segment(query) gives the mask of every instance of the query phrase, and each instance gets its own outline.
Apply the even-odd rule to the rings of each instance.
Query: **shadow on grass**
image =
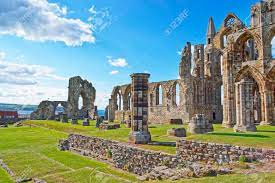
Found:
[[[254,137],[261,138],[272,138],[269,136],[261,135],[257,134],[253,134],[237,133],[210,133],[207,135],[211,135],[224,136],[229,136],[244,137],[251,137],[256,138]]]
[[[275,133],[275,131],[271,130],[257,130],[257,132],[262,132]]]
[[[149,143],[148,144],[148,145],[163,146],[164,146],[176,147],[176,142],[165,142],[153,141]]]

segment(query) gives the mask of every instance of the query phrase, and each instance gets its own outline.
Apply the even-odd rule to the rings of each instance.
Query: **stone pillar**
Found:
[[[228,52],[224,55],[223,60],[223,80],[224,94],[223,113],[223,127],[230,128],[232,128],[235,124],[235,119],[236,121],[235,114],[235,103],[234,84],[232,64],[230,63],[233,63],[233,52]]]
[[[108,121],[110,122],[114,122],[115,118],[115,114],[116,106],[115,107],[116,103],[115,105],[114,100],[115,99],[109,99],[109,103],[108,114]],[[111,97],[113,98],[113,96]]]
[[[254,119],[253,94],[253,90],[254,82],[248,79],[249,78],[245,78],[238,83],[236,83],[236,97],[237,117],[237,122],[235,126],[234,125],[234,130],[243,132],[250,131],[256,131],[255,122],[254,124]]]
[[[263,122],[262,120],[261,125],[274,125],[272,119],[272,113],[270,109],[272,107],[271,96],[271,92],[267,91],[264,91],[262,97],[263,95],[263,99],[262,103],[263,102],[262,108]]]
[[[109,106],[106,106],[104,116],[104,120],[109,120]]]
[[[151,135],[148,129],[148,80],[150,76],[150,74],[141,73],[131,74],[132,82],[132,105],[131,112],[132,116],[131,123],[131,129],[132,129],[129,135],[129,141],[130,141],[136,144],[146,144],[151,141]]]

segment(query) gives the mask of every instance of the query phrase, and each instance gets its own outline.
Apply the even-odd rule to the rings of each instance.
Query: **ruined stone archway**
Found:
[[[263,58],[262,46],[261,39],[257,33],[252,31],[246,30],[236,38],[236,40],[234,43],[234,51],[241,55],[239,57],[239,62],[240,60],[243,62],[257,60]]]
[[[250,72],[246,72],[245,74],[241,75],[243,77],[240,77],[238,82],[235,83],[236,101],[236,124],[234,128],[237,131],[256,131],[256,128],[255,123],[257,122],[261,122],[262,118],[261,111],[262,113],[261,106],[262,100],[259,89],[259,85],[258,84],[255,80]]]
[[[68,109],[67,113],[69,118],[94,118],[96,114],[95,107],[94,105],[96,93],[95,89],[92,84],[86,80],[82,80],[81,77],[77,76],[77,77],[70,78],[69,83],[69,88],[68,105]],[[83,105],[81,109],[78,109],[79,99],[80,95],[82,97],[83,101]]]
[[[240,29],[244,27],[244,25],[242,21],[234,14],[233,13],[229,13],[224,20],[221,28],[214,38],[214,44],[215,48],[222,50],[228,46],[227,44],[228,40],[228,36],[238,29]]]
[[[261,116],[261,124],[265,125],[266,124],[272,124],[273,114],[273,107],[274,105],[271,99],[272,99],[272,96],[273,92],[271,89],[270,84],[267,80],[265,76],[261,74],[258,70],[250,66],[244,66],[236,76],[235,81],[235,83],[239,83],[243,80],[242,79],[249,76],[250,77],[254,79],[257,84],[259,88],[259,96],[261,104],[260,110]],[[236,101],[236,104],[238,104],[238,101]],[[237,113],[241,111],[237,110]],[[237,118],[239,115],[240,114],[237,114]],[[238,93],[235,95],[238,96]],[[236,90],[237,91],[238,91],[237,87]]]
[[[275,51],[271,49],[275,49],[275,47],[272,43],[273,39],[274,41],[275,35],[275,25],[274,25],[272,26],[267,30],[266,31],[263,42],[264,42],[264,55],[266,59],[275,59],[274,55],[271,53]]]

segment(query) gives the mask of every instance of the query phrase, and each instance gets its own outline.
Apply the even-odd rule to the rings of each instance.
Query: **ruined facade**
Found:
[[[55,119],[56,115],[56,110],[58,106],[62,106],[64,108],[64,112],[63,113],[67,114],[67,117],[70,118],[78,119],[89,118],[94,119],[97,114],[96,107],[94,104],[96,95],[96,91],[92,84],[88,81],[87,80],[83,80],[80,76],[76,76],[69,79],[68,95],[68,100],[66,101],[42,101],[39,105],[36,111],[31,114],[31,119],[39,119],[43,120],[48,119]],[[83,102],[83,106],[79,109],[79,100],[81,96]]]
[[[251,7],[251,17],[246,19],[244,24],[236,15],[231,13],[225,18],[220,29],[216,32],[213,19],[209,19],[206,37],[206,45],[201,44],[195,45],[193,53],[191,51],[191,44],[187,43],[182,52],[181,60],[179,66],[179,71],[180,79],[168,81],[151,83],[149,85],[149,123],[168,123],[172,121],[178,121],[189,122],[195,114],[204,114],[206,118],[213,122],[223,122],[223,127],[231,127],[235,126],[235,130],[246,131],[255,131],[255,123],[259,123],[265,125],[271,125],[275,123],[275,66],[274,55],[272,58],[272,46],[271,42],[275,34],[275,4],[273,0],[262,1]],[[109,104],[109,120],[127,121],[131,116],[130,111],[131,85],[124,85],[122,86],[116,86],[113,90]]]
[[[236,131],[255,131],[254,123],[260,123],[264,125],[270,125],[275,123],[275,66],[274,56],[272,56],[272,40],[275,34],[275,5],[273,0],[269,0],[267,1],[262,1],[251,7],[251,18],[250,25],[246,26],[236,15],[230,14],[226,17],[220,30],[213,38],[213,46],[219,50],[221,55],[223,75],[224,96],[223,117],[224,117],[223,124],[226,127],[231,127],[235,126]]]
[[[149,83],[149,96],[148,94],[149,102],[149,113],[148,117],[150,123],[187,123],[196,114],[201,113],[206,115],[211,122],[218,122],[222,121],[221,89],[222,83],[220,69],[220,63],[217,59],[218,56],[215,49],[213,49],[211,44],[207,44],[205,48],[202,44],[194,46],[194,52],[191,51],[191,44],[187,43],[182,52],[179,68],[179,73],[180,79],[158,82]],[[113,90],[109,104],[109,120],[127,121],[131,116],[130,110],[131,96],[131,85],[125,85],[121,86],[116,86]],[[207,35],[211,35],[215,31],[212,19],[209,24]],[[194,63],[193,73],[192,70],[192,59]]]
[[[96,114],[96,108],[94,104],[96,95],[96,91],[92,84],[88,81],[87,80],[83,80],[81,77],[77,76],[77,77],[70,78],[69,82],[68,101],[68,116],[74,118],[91,118],[93,119]],[[78,110],[79,98],[82,97],[83,102],[83,106],[79,109]]]
[[[64,110],[64,113],[67,113],[67,102],[65,101],[49,101],[45,100],[47,101],[42,101],[38,106],[37,110],[32,113],[31,114],[31,119],[45,120],[49,119],[50,120],[54,120],[56,115],[55,112],[57,108],[59,105],[63,106]]]

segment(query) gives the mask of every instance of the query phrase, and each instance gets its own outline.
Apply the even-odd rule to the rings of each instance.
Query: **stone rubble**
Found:
[[[63,151],[68,150],[75,152],[84,156],[86,156],[110,163],[115,167],[141,176],[138,178],[146,180],[150,179],[165,179],[176,180],[188,177],[194,177],[215,176],[218,174],[225,174],[232,173],[232,170],[223,167],[222,164],[226,165],[234,161],[238,161],[240,156],[243,155],[249,159],[258,161],[275,160],[275,150],[258,149],[241,147],[223,144],[205,143],[181,140],[177,141],[177,155],[172,155],[149,150],[141,149],[129,144],[110,140],[107,140],[95,137],[90,137],[74,134],[70,134],[67,140],[60,140],[59,145],[59,149]],[[220,165],[218,170],[215,165]]]

